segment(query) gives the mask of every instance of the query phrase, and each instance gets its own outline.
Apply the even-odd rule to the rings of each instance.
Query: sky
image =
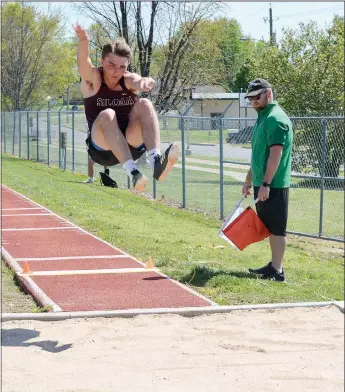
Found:
[[[297,28],[300,21],[306,23],[311,20],[316,21],[320,27],[325,27],[326,24],[330,24],[335,14],[344,16],[344,2],[319,2],[272,2],[273,30],[276,32],[277,42],[282,38],[282,27]],[[236,19],[242,27],[243,35],[259,40],[260,39],[269,40],[269,22],[263,19],[269,17],[269,2],[224,2],[225,11],[220,14],[215,16],[223,16]],[[54,2],[50,4],[54,7],[61,7],[66,17],[67,27],[66,35],[72,35],[72,29],[70,26],[78,20],[84,27],[88,27],[89,21],[78,14],[69,2]],[[36,5],[44,10],[47,9],[49,2],[37,2]]]

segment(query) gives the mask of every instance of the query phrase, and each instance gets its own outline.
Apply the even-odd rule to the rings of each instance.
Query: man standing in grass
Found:
[[[291,161],[293,137],[292,125],[288,116],[273,98],[272,87],[265,79],[256,79],[250,83],[246,97],[258,113],[258,117],[253,130],[252,145],[251,166],[242,189],[242,194],[251,195],[251,187],[254,186],[254,198],[260,200],[255,204],[258,215],[270,232],[269,239],[272,257],[270,262],[262,268],[254,269],[249,269],[249,271],[265,278],[277,281],[285,281],[285,273],[283,267],[283,259],[286,247],[286,230],[288,214],[288,203],[291,172]]]

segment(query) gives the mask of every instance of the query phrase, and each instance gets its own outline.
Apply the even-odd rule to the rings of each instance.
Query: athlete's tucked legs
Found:
[[[160,153],[160,132],[158,118],[155,110],[151,101],[145,98],[140,98],[135,104],[131,112],[129,123],[126,132],[127,143],[134,147],[137,147],[144,143],[148,153],[150,165],[153,170],[153,177],[157,180],[162,181],[177,161],[178,157],[178,146],[174,143],[170,145],[163,155]]]
[[[139,172],[133,160],[125,137],[119,128],[116,116],[115,111],[111,109],[105,109],[99,114],[92,127],[91,134],[92,142],[99,148],[106,150],[111,150],[116,157],[125,169],[128,176],[132,178],[134,189],[139,192],[144,191],[147,183],[147,178]]]

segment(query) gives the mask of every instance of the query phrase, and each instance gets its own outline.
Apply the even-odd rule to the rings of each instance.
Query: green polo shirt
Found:
[[[282,145],[283,149],[280,163],[270,185],[273,188],[284,188],[290,186],[291,168],[291,159],[293,136],[292,124],[288,116],[275,100],[266,106],[267,107],[258,112],[258,117],[253,130],[252,141],[252,152],[251,159],[252,181],[254,186],[261,186],[263,181],[270,152],[270,147],[274,145]]]

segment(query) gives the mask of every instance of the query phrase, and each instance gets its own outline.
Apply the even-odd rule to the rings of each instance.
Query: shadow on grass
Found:
[[[181,283],[187,283],[197,287],[201,287],[205,286],[208,281],[214,277],[218,276],[233,277],[245,279],[257,279],[257,276],[248,272],[241,271],[221,270],[211,269],[205,266],[197,266],[191,270],[187,275],[183,276],[179,279]]]

